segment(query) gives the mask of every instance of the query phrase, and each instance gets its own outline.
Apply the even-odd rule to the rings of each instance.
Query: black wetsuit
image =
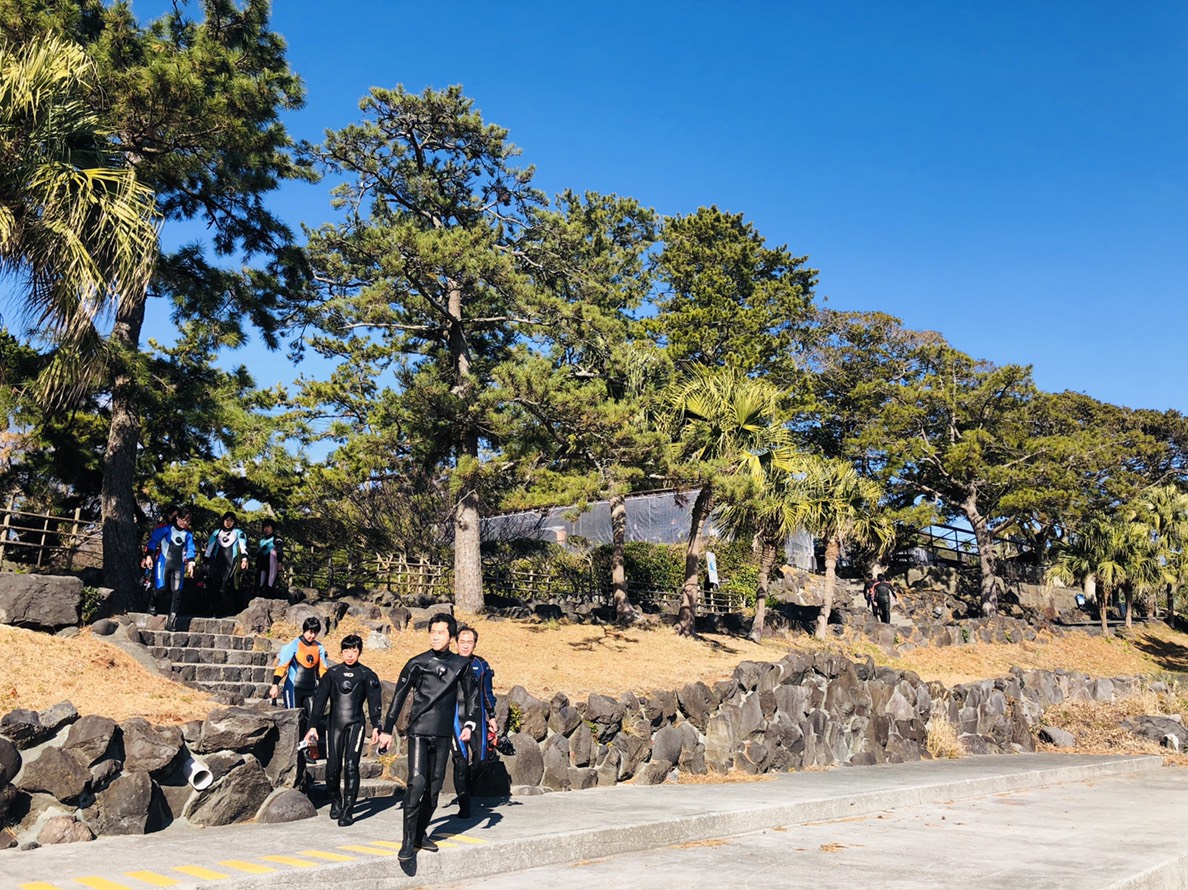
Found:
[[[885,581],[879,581],[874,588],[874,595],[875,603],[879,620],[883,623],[890,623],[891,619],[890,612],[892,593],[891,585]]]
[[[408,782],[404,802],[404,845],[424,846],[427,828],[437,804],[449,758],[456,717],[461,715],[461,724],[476,732],[479,707],[478,688],[468,659],[450,652],[429,650],[409,660],[401,671],[383,729],[386,734],[391,733],[407,697],[411,692],[413,701],[408,733]]]
[[[341,799],[341,812],[347,824],[359,790],[359,763],[364,742],[364,705],[367,704],[368,718],[374,728],[379,726],[381,714],[381,687],[379,677],[362,663],[352,665],[337,663],[322,676],[312,707],[312,718],[315,722],[322,716],[328,700],[331,707],[324,742],[326,757],[326,783],[335,811]],[[345,768],[346,781],[340,797],[340,777]]]

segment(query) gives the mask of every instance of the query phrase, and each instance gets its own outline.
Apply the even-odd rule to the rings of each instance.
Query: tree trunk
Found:
[[[455,509],[454,550],[454,590],[456,608],[471,613],[481,613],[485,606],[482,583],[480,505],[479,493],[469,479],[462,479],[465,490],[461,495]],[[457,282],[449,281],[447,295],[448,339],[455,380],[452,391],[462,405],[459,420],[462,426],[455,447],[459,465],[465,466],[464,472],[474,472],[479,453],[477,433],[466,423],[466,412],[472,400],[474,385],[471,369],[471,354],[463,323],[463,290]]]
[[[769,587],[770,573],[775,561],[777,549],[775,543],[768,540],[760,540],[760,563],[757,584],[755,612],[752,627],[748,636],[754,643],[760,643],[764,632],[766,603]]]
[[[686,553],[685,580],[678,614],[677,633],[683,636],[692,636],[695,632],[694,624],[696,611],[696,606],[700,590],[699,573],[699,563],[704,544],[702,529],[712,507],[713,495],[712,486],[707,484],[699,491],[692,510],[691,524]]]
[[[1099,617],[1103,636],[1107,637],[1111,635],[1108,624],[1108,612],[1109,590],[1103,585],[1101,592],[1095,596],[1099,610]],[[1096,577],[1093,573],[1086,577],[1086,587],[1087,595],[1091,589],[1096,595]]]
[[[980,513],[976,505],[976,494],[970,493],[962,506],[964,514],[970,523],[978,546],[981,577],[981,611],[983,616],[988,617],[997,613],[997,596],[998,580],[996,576],[996,564],[992,539],[986,519]]]
[[[1122,594],[1125,607],[1125,626],[1128,630],[1132,628],[1133,598],[1132,590],[1128,584],[1123,589]]]
[[[115,349],[110,408],[111,418],[101,486],[102,547],[105,585],[113,589],[113,609],[118,614],[130,610],[135,603],[141,550],[136,519],[135,486],[136,460],[141,428],[138,406],[135,366],[139,350],[139,337],[145,314],[144,299],[120,304],[110,340]]]
[[[832,610],[836,580],[836,568],[840,553],[840,540],[834,535],[830,535],[824,552],[825,570],[823,600],[821,611],[818,616],[815,637],[823,640],[826,636],[829,616]]]
[[[622,494],[613,494],[610,499],[612,541],[611,576],[616,622],[622,624],[629,623],[636,618],[637,613],[628,596],[624,551],[626,532],[626,497]]]
[[[1165,620],[1169,625],[1174,627],[1176,622],[1175,601],[1175,583],[1169,583],[1167,591],[1167,603]]]

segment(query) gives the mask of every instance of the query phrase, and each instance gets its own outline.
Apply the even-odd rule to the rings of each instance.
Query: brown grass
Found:
[[[142,716],[155,723],[178,723],[204,718],[214,705],[205,695],[149,672],[123,651],[86,631],[72,640],[7,626],[0,626],[0,647],[11,667],[0,679],[0,713],[17,707],[43,710],[61,701],[70,701],[81,715],[98,714],[121,721],[134,716]]]
[[[709,772],[699,775],[688,772],[679,772],[678,784],[690,784],[709,785],[760,782],[773,779],[773,774],[752,774],[739,769],[731,769],[725,773]]]
[[[957,728],[946,719],[938,715],[929,723],[926,742],[926,750],[935,759],[957,759],[965,756],[965,751],[958,739]]]
[[[1188,766],[1188,752],[1172,753],[1155,742],[1138,737],[1122,726],[1122,722],[1142,715],[1174,717],[1178,715],[1181,721],[1188,722],[1188,701],[1177,692],[1159,693],[1143,690],[1137,694],[1114,702],[1065,702],[1049,707],[1044,714],[1044,723],[1069,731],[1076,740],[1078,753],[1105,754],[1152,754],[1162,756],[1168,765]],[[1053,746],[1038,743],[1039,750],[1058,750]]]
[[[707,633],[696,640],[682,637],[669,627],[650,630],[621,630],[588,625],[544,624],[487,620],[480,616],[458,616],[480,633],[476,651],[490,662],[494,670],[494,688],[500,694],[519,684],[533,695],[547,700],[560,691],[577,700],[594,692],[616,696],[626,691],[647,692],[657,689],[675,689],[698,679],[708,683],[730,677],[737,664],[742,660],[776,661],[789,650],[786,643],[766,638],[762,644],[730,636]],[[395,680],[407,659],[428,649],[428,633],[410,630],[392,635],[390,650],[367,650],[368,628],[349,616],[323,641],[332,660],[337,660],[340,640],[349,632],[361,635],[365,647],[361,660],[385,679]],[[294,625],[276,624],[269,635],[278,639],[292,639],[300,630]]]

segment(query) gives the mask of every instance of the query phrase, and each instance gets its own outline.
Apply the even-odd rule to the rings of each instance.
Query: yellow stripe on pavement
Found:
[[[217,863],[223,866],[248,873],[257,874],[273,873],[277,870],[271,867],[245,861],[237,860],[224,860]]]
[[[56,885],[45,882],[32,882],[19,885],[20,890],[62,890]]]
[[[150,871],[125,872],[123,876],[154,886],[162,887],[171,886],[175,886],[179,883],[176,879]]]
[[[348,850],[349,851],[381,856],[391,856],[397,854],[392,851],[379,848],[355,844],[350,845],[339,845],[338,849]]]
[[[102,877],[94,876],[87,876],[85,877],[75,878],[74,882],[84,886],[94,888],[94,890],[131,890],[128,885],[116,882]]]
[[[194,877],[210,880],[226,879],[229,875],[199,866],[193,865],[180,866],[172,867],[172,870]]]
[[[348,856],[336,853],[313,850],[298,851],[300,855],[330,861],[339,862],[354,861],[355,857]]]
[[[436,835],[432,835],[436,839],[445,838],[451,841],[460,841],[465,843],[478,845],[489,843],[485,839],[481,839],[469,837],[463,834],[452,834]]]
[[[282,855],[265,855],[260,857],[262,860],[295,867],[316,867],[317,863],[295,857]]]

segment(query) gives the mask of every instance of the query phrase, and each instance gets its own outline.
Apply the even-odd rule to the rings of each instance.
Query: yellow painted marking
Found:
[[[324,860],[337,862],[354,861],[355,857],[335,853],[313,850],[298,851],[301,855]]]
[[[295,867],[316,867],[317,863],[294,857],[282,855],[266,855],[260,857],[262,860]]]
[[[95,888],[95,890],[130,890],[128,885],[116,882],[102,877],[94,876],[87,876],[85,877],[75,878],[74,882],[87,887]]]
[[[229,875],[199,866],[194,865],[174,866],[172,870],[191,876],[208,880],[226,879]]]
[[[245,861],[237,860],[224,860],[217,863],[223,866],[233,869],[253,874],[275,873],[276,869],[271,867]]]
[[[126,871],[123,876],[135,880],[143,880],[144,883],[156,886],[176,886],[178,882],[176,879],[166,877],[153,871]]]
[[[375,846],[381,846],[387,848],[399,849],[402,845],[401,843],[383,840],[377,840],[373,841],[368,841],[367,844]]]
[[[483,839],[469,837],[463,834],[446,834],[444,835],[433,835],[434,839],[445,838],[451,841],[460,841],[469,844],[485,844],[489,842]]]
[[[124,873],[124,876],[155,886],[174,886],[179,883],[177,880],[151,871],[135,871]]]
[[[397,855],[392,851],[379,848],[355,844],[357,845],[339,845],[338,849],[340,849],[373,855],[386,856]]]
[[[56,885],[45,882],[32,882],[19,885],[20,890],[62,890]]]

